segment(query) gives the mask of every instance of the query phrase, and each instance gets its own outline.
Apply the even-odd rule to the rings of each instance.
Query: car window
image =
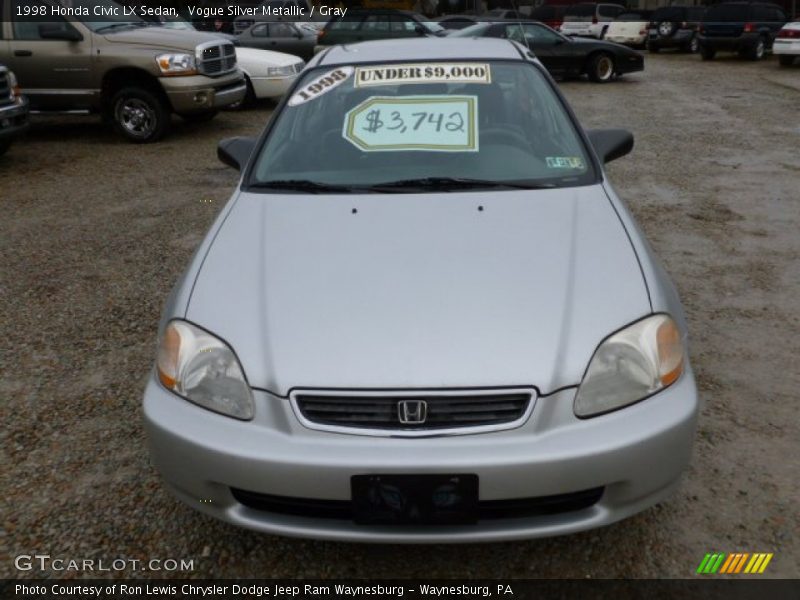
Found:
[[[269,31],[270,37],[283,38],[292,37],[295,33],[294,29],[288,24],[284,23],[270,23],[269,26]]]
[[[390,19],[385,15],[369,15],[364,21],[360,29],[367,32],[390,32]]]
[[[780,9],[774,8],[772,10],[773,14],[771,20],[782,23],[788,22],[788,19],[784,13]]]
[[[565,16],[578,16],[582,17],[591,16],[595,15],[596,9],[596,5],[592,4],[578,4],[570,7],[565,10]]]
[[[707,22],[743,22],[748,20],[748,5],[723,5],[712,5],[707,9],[703,20]]]
[[[326,28],[332,31],[352,31],[358,29],[363,20],[363,16],[358,16],[356,17],[346,17],[338,20],[332,21],[328,24]]]
[[[407,33],[415,31],[416,22],[409,18],[401,15],[393,15],[391,18],[392,27],[392,31],[398,32]]]
[[[250,31],[250,35],[254,37],[268,37],[268,29],[266,24],[261,24],[253,27]]]
[[[29,0],[14,0],[12,7],[12,29],[14,38],[18,40],[33,41],[43,40],[40,34],[39,26],[44,25],[50,28],[66,31],[75,29],[62,17],[48,15],[46,23],[40,19],[16,15],[24,14],[24,7],[30,7]],[[2,22],[0,19],[0,29],[2,29]]]
[[[365,186],[430,177],[478,179],[492,181],[529,181],[560,187],[588,184],[595,181],[594,167],[570,118],[544,73],[529,62],[472,61],[461,63],[426,63],[325,67],[305,72],[295,91],[278,115],[254,164],[249,185],[286,180],[311,181],[328,185]]]
[[[509,24],[505,26],[505,37],[512,40],[525,44],[526,42],[532,44],[554,44],[560,37],[556,33],[544,27],[526,23],[527,24]]]

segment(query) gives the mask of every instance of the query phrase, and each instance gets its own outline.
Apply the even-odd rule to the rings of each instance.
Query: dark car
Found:
[[[482,19],[482,17],[470,15],[458,14],[460,15],[450,15],[437,19],[436,22],[445,29],[450,30],[460,30],[487,19]]]
[[[4,66],[0,64],[0,156],[6,152],[14,139],[24,132],[28,126],[28,100],[21,94],[14,75]]]
[[[317,36],[315,32],[297,24],[286,21],[271,21],[267,22],[258,22],[238,36],[238,41],[241,46],[282,52],[297,56],[307,61],[313,56],[317,40]]]
[[[421,14],[410,11],[392,10],[348,10],[344,17],[335,17],[330,20],[319,34],[317,44],[321,46],[327,46],[373,40],[396,38],[403,38],[445,35],[447,31],[439,25]]]
[[[738,52],[741,57],[756,60],[763,58],[767,50],[772,48],[776,35],[789,19],[781,8],[774,4],[758,2],[726,2],[709,7],[703,17],[699,33],[699,42],[701,55],[704,60],[712,60],[718,50]]]
[[[279,21],[284,20],[298,22],[312,20],[311,7],[307,0],[266,0],[257,6],[257,11],[255,15],[247,15],[247,14],[236,16],[233,21],[233,34],[238,35],[249,29],[255,23],[261,21]],[[317,11],[315,16],[322,18]]]
[[[529,21],[505,21],[507,22],[481,23],[454,33],[449,37],[493,37],[510,39],[527,46],[536,56],[553,76],[572,77],[585,74],[594,82],[605,83],[622,74],[644,70],[644,60],[642,54],[625,46],[600,40],[568,37],[539,22]]]
[[[647,47],[650,52],[656,53],[665,48],[678,48],[685,52],[698,52],[699,46],[698,31],[706,8],[691,6],[670,6],[656,9],[651,18],[649,26]]]
[[[568,6],[566,5],[549,5],[545,4],[533,9],[530,15],[531,19],[541,22],[554,29],[558,30],[561,26],[564,20],[564,14]]]

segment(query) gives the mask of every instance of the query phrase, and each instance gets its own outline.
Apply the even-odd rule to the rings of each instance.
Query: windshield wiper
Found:
[[[306,180],[275,180],[273,181],[263,181],[252,183],[247,187],[258,189],[269,189],[299,191],[311,193],[354,193],[371,191],[371,188],[353,186],[338,184],[331,184]]]
[[[425,177],[421,178],[401,180],[373,185],[370,189],[386,189],[425,188],[435,190],[478,188],[491,189],[525,189],[529,190],[538,189],[548,189],[555,188],[555,184],[545,184],[510,181],[502,181],[452,177]]]

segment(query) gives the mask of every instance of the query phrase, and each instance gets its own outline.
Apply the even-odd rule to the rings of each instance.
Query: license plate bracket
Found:
[[[478,523],[478,476],[474,474],[435,474],[413,475],[395,474],[377,475],[356,475],[351,477],[351,494],[354,523],[364,525],[461,525]]]

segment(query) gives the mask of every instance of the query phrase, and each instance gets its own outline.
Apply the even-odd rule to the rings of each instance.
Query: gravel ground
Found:
[[[70,117],[36,119],[32,132],[0,161],[2,218],[0,222],[0,340],[0,417],[2,421],[2,502],[0,540],[0,577],[42,576],[15,571],[11,556],[39,553],[68,558],[193,558],[194,576],[263,577],[401,576],[483,577],[689,577],[707,550],[775,552],[768,576],[800,577],[798,405],[800,340],[800,161],[800,68],[780,69],[774,59],[759,64],[724,58],[707,64],[697,57],[665,53],[647,58],[647,71],[606,86],[572,81],[562,86],[586,126],[628,126],[637,136],[633,155],[610,165],[610,176],[621,195],[630,205],[679,287],[691,324],[693,359],[704,404],[692,466],[679,493],[671,501],[612,527],[569,537],[518,543],[437,547],[375,546],[283,539],[242,530],[211,520],[176,502],[163,488],[147,457],[139,399],[152,362],[158,313],[171,287],[234,185],[237,175],[216,161],[214,144],[224,136],[258,133],[269,115],[270,105],[242,113],[224,113],[207,126],[176,124],[176,132],[161,144],[137,147],[122,142],[95,120]],[[156,576],[160,573],[124,571],[118,575]]]

